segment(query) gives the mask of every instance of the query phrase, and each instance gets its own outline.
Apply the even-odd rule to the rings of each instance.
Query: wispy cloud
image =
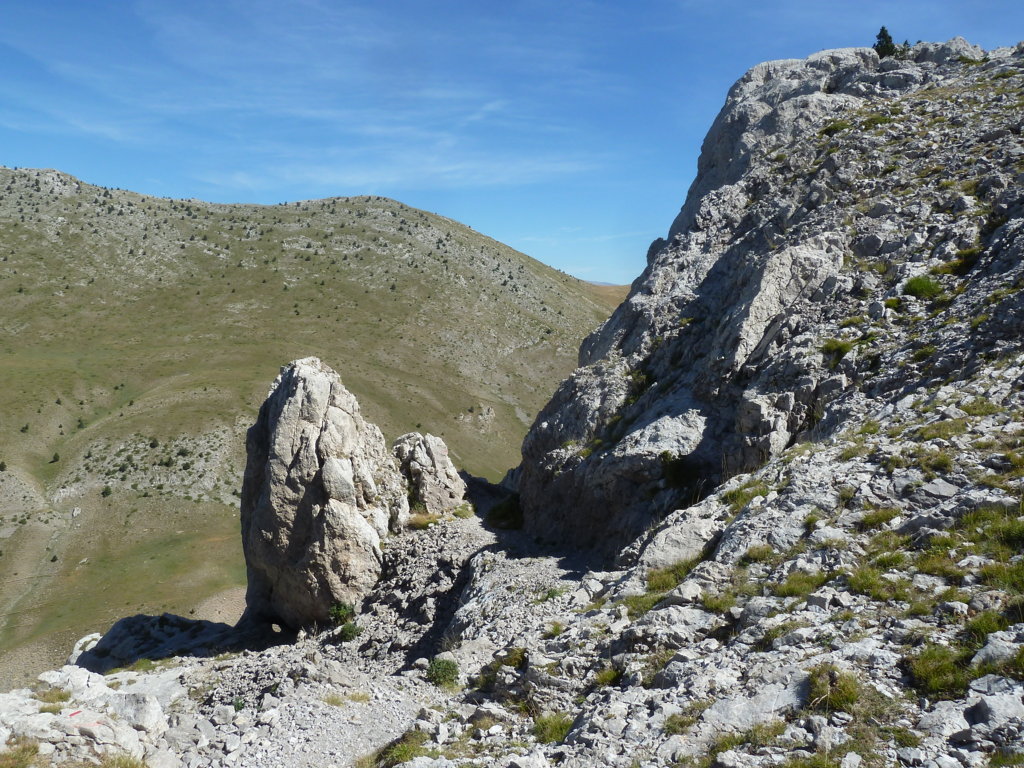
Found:
[[[551,98],[551,93],[606,92],[621,85],[616,77],[595,71],[566,25],[545,20],[528,39],[501,14],[488,11],[466,17],[461,25],[437,23],[416,3],[403,3],[406,15],[370,2],[336,4],[311,0],[282,4],[265,0],[167,3],[141,0],[133,5],[141,34],[136,41],[127,36],[122,58],[95,44],[70,45],[74,31],[54,20],[53,45],[43,47],[23,30],[0,31],[0,40],[18,50],[65,97],[58,106],[37,102],[27,89],[9,95],[33,118],[26,123],[51,132],[76,133],[117,143],[147,142],[152,150],[178,154],[186,148],[209,169],[192,175],[205,183],[248,190],[280,184],[392,187],[524,185],[590,172],[602,163],[600,155],[586,148],[571,110]],[[578,13],[589,13],[590,3],[580,3]]]
[[[369,193],[380,193],[389,189],[414,189],[511,186],[532,184],[590,171],[594,165],[584,159],[570,159],[559,157],[537,157],[529,159],[439,153],[426,156],[406,152],[374,159],[367,159],[354,156],[348,159],[328,158],[321,162],[290,163],[283,165],[268,165],[257,171],[230,170],[198,173],[195,178],[203,183],[226,189],[268,190],[284,186],[319,190],[358,190]]]

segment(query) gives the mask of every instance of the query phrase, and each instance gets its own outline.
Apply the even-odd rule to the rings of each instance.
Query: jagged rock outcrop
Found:
[[[342,385],[339,375],[315,358],[304,358],[283,367],[247,436],[247,462],[241,498],[242,537],[248,577],[245,621],[277,622],[294,629],[328,622],[331,607],[339,603],[357,605],[379,579],[381,565],[381,539],[401,525],[408,513],[407,490],[378,427],[363,420],[356,398]]]
[[[731,474],[757,466],[813,432],[823,435],[840,423],[841,395],[856,389],[889,399],[922,383],[913,376],[876,377],[880,365],[900,363],[917,330],[904,321],[928,304],[905,290],[908,279],[926,272],[953,303],[946,318],[1006,317],[1008,308],[988,313],[979,298],[955,292],[965,270],[1006,271],[1020,216],[1020,115],[1011,93],[1023,59],[1019,47],[985,54],[958,39],[915,47],[910,58],[880,60],[871,48],[825,51],[807,58],[759,64],[735,83],[703,146],[696,179],[666,239],[657,241],[627,300],[580,348],[580,368],[561,385],[524,440],[519,487],[527,528],[545,538],[615,553],[658,518],[699,498]],[[976,347],[1007,336],[996,329]],[[952,261],[969,251],[970,264]]]
[[[398,462],[400,471],[408,483],[410,490],[410,501],[413,507],[421,507],[427,514],[439,515],[449,511],[464,503],[466,494],[466,486],[449,457],[447,447],[442,439],[430,434],[423,435],[414,432],[398,437],[393,446],[393,452]]]

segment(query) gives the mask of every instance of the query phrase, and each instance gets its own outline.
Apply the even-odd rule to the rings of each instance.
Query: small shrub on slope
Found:
[[[430,661],[426,674],[427,680],[437,686],[450,689],[455,687],[458,681],[459,671],[457,663],[453,660],[449,659],[436,658]]]

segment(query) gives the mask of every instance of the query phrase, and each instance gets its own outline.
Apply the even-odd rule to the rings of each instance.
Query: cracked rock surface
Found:
[[[305,358],[285,366],[273,384],[257,420],[247,433],[247,462],[241,497],[242,538],[248,577],[245,621],[278,622],[293,629],[329,622],[332,607],[338,604],[358,605],[380,577],[382,538],[402,524],[409,511],[405,485],[378,427],[363,420],[356,398],[342,385],[339,375],[315,358]]]

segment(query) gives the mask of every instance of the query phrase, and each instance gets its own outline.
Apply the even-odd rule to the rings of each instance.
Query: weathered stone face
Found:
[[[448,456],[448,449],[442,439],[430,434],[424,436],[414,432],[399,437],[394,444],[393,450],[402,474],[409,484],[412,503],[421,505],[427,514],[441,514],[457,507],[465,501],[466,486]]]
[[[990,301],[1007,302],[995,310],[968,293],[980,275],[1009,271],[1020,214],[1019,111],[1007,110],[982,77],[1011,81],[1018,75],[1020,48],[1000,51],[983,70],[972,70],[982,53],[962,40],[916,46],[905,58],[880,59],[871,48],[822,51],[804,59],[757,64],[735,84],[704,143],[695,180],[666,238],[654,241],[645,270],[612,317],[581,344],[578,369],[559,387],[524,439],[518,487],[526,530],[545,540],[613,554],[663,516],[692,504],[729,476],[755,468],[798,443],[832,434],[854,408],[858,391],[894,408],[913,386],[932,387],[949,380],[981,349],[979,327],[999,344],[1014,337],[1021,300],[1001,293]],[[922,281],[953,301],[943,328],[976,317],[966,332],[932,333],[923,352],[901,319],[940,311],[910,281]],[[950,98],[934,99],[937,88],[950,89]]]
[[[378,427],[363,420],[356,398],[342,385],[339,375],[316,358],[305,358],[283,367],[247,436],[247,462],[241,500],[241,525],[248,580],[246,620],[280,623],[293,629],[328,621],[331,607],[339,603],[357,605],[378,580],[381,566],[380,539],[402,524],[408,513],[407,490]]]
[[[697,177],[666,239],[652,245],[648,267],[611,318],[582,343],[579,368],[560,386],[525,438],[519,488],[527,529],[547,540],[613,553],[670,510],[689,504],[730,474],[752,467],[784,449],[807,424],[814,409],[811,398],[832,372],[814,362],[811,342],[784,358],[775,353],[824,315],[853,282],[841,277],[847,235],[838,215],[794,236],[791,222],[824,207],[827,190],[792,190],[771,168],[772,148],[821,129],[816,126],[861,103],[864,94],[883,90],[868,82],[878,69],[878,57],[870,48],[820,52],[805,60],[771,61],[753,68],[735,84],[703,145]],[[753,205],[760,199],[772,200],[771,212]]]

